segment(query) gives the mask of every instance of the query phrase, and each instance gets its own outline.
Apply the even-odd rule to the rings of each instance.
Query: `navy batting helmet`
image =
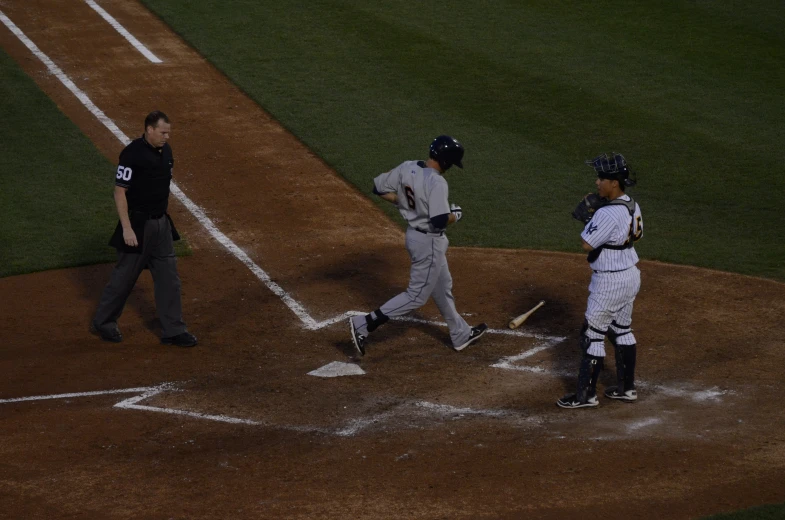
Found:
[[[430,158],[438,162],[442,170],[445,171],[453,165],[463,168],[462,164],[462,160],[464,153],[464,149],[460,142],[448,135],[441,135],[434,139],[430,146],[429,151]]]
[[[602,179],[617,180],[626,187],[633,187],[637,182],[633,173],[630,169],[623,155],[615,152],[611,154],[604,153],[590,160],[585,161],[587,165],[593,167],[596,172],[598,177]]]

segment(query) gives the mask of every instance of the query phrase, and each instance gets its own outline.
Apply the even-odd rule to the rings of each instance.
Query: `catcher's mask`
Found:
[[[460,142],[448,135],[441,135],[434,139],[430,145],[429,152],[430,157],[438,162],[443,172],[450,168],[453,164],[463,169],[462,160],[464,153],[464,149]]]
[[[630,169],[623,155],[615,152],[611,154],[604,153],[590,160],[585,161],[587,165],[593,167],[596,172],[598,177],[602,179],[617,180],[626,187],[631,187],[636,185],[637,181],[636,176]]]

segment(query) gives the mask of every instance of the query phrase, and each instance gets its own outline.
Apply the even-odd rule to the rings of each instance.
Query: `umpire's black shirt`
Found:
[[[138,247],[131,247],[124,244],[121,222],[118,222],[115,232],[110,240],[110,245],[120,250],[131,253],[141,252],[144,235],[144,224],[147,219],[161,216],[167,212],[174,160],[171,148],[166,142],[161,148],[155,148],[147,142],[143,135],[129,143],[120,154],[119,165],[116,171],[115,185],[127,189],[126,196],[131,224],[137,237]],[[173,240],[179,238],[171,220]]]
[[[126,196],[130,213],[143,213],[149,215],[160,215],[167,211],[171,180],[174,161],[171,147],[166,143],[160,148],[154,148],[143,136],[130,142],[121,153],[116,174],[116,185],[127,189]]]

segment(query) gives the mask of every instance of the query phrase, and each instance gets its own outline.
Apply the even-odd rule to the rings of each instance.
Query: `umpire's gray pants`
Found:
[[[405,315],[421,307],[432,297],[437,307],[447,323],[453,345],[457,347],[468,341],[472,329],[456,310],[452,289],[452,279],[445,254],[449,244],[447,237],[421,233],[409,227],[406,233],[406,247],[411,259],[410,280],[406,291],[397,295],[381,306],[380,310],[387,316],[392,317]],[[362,334],[367,335],[367,324],[364,316],[357,316],[352,318],[356,329]]]
[[[144,236],[141,254],[118,252],[118,261],[104,290],[93,320],[94,326],[100,330],[109,331],[115,329],[128,297],[143,269],[148,266],[153,278],[157,314],[162,326],[162,337],[171,337],[185,332],[187,328],[182,318],[181,293],[181,284],[176,267],[176,259],[169,220],[165,215],[160,218],[146,221],[144,229]]]

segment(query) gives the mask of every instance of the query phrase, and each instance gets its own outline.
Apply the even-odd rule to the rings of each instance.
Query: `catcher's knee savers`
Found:
[[[581,332],[581,348],[584,352],[597,357],[604,357],[605,355],[604,341],[607,331],[603,331],[589,324],[589,322],[585,319]]]
[[[389,321],[389,317],[383,313],[380,309],[377,309],[371,313],[367,314],[365,317],[367,325],[367,329],[369,333],[374,331],[380,326]]]
[[[636,340],[630,325],[620,325],[614,319],[611,323],[608,329],[607,334],[610,341],[615,347],[616,344],[629,345],[636,344]]]

